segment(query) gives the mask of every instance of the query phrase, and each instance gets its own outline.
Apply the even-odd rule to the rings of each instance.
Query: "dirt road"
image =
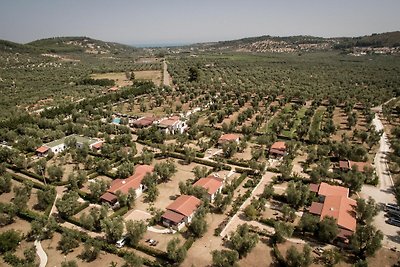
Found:
[[[170,82],[171,78],[168,72],[167,64],[165,60],[163,62],[163,85],[167,86],[171,86],[171,83]]]

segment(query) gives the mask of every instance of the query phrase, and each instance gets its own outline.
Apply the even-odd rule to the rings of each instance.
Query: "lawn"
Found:
[[[289,138],[293,138],[296,130],[299,125],[300,125],[301,121],[301,120],[304,116],[307,110],[307,107],[303,106],[297,113],[295,122],[294,123],[293,127],[289,130],[284,130],[282,133],[282,135],[287,137]]]
[[[321,106],[321,107],[318,108],[315,113],[312,120],[311,125],[309,132],[309,134],[313,132],[315,133],[316,132],[320,130],[320,127],[323,120],[324,114],[326,110],[326,108]]]

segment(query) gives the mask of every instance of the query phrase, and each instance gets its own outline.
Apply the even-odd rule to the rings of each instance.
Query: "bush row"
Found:
[[[275,227],[275,220],[274,220],[270,218],[268,219],[261,217],[258,220],[259,222],[268,226]]]
[[[15,171],[19,172],[32,178],[37,180],[42,183],[44,182],[44,177],[35,173],[29,171],[25,169],[21,169],[13,165],[8,164],[7,167]]]
[[[75,214],[79,213],[80,212],[86,208],[89,207],[90,203],[91,202],[86,201],[85,202],[80,205],[80,206],[76,208],[74,212],[75,212]]]
[[[189,250],[193,244],[195,240],[195,238],[193,237],[189,237],[182,246],[183,247],[187,250]]]
[[[118,216],[122,216],[128,212],[129,210],[130,209],[126,206],[122,207],[115,211],[110,217],[111,218],[117,217]]]
[[[250,175],[254,175],[255,173],[256,172],[252,169],[245,169],[237,167],[235,168],[235,172],[240,173],[246,173]]]
[[[273,253],[276,258],[278,262],[279,266],[287,266],[286,262],[284,258],[281,253],[277,247],[276,243],[275,245],[274,243],[272,247],[273,249]]]
[[[19,174],[10,173],[14,180],[16,180],[23,183],[23,182],[27,181],[31,183],[32,183],[33,187],[37,189],[44,190],[46,189],[46,186],[42,184],[35,181],[29,180],[31,179],[27,179],[18,175]]]
[[[215,162],[202,159],[198,158],[194,158],[193,161],[193,162],[211,167],[216,168],[220,168],[220,166],[223,170],[227,170],[229,171],[231,170],[231,166],[220,163]],[[181,154],[173,152],[167,152],[166,151],[165,156],[179,159],[184,160],[185,160],[185,156]]]

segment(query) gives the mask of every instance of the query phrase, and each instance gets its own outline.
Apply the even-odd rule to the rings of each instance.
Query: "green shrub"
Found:
[[[110,217],[111,218],[117,217],[118,216],[122,216],[128,212],[129,210],[130,209],[126,206],[122,207],[113,213]]]

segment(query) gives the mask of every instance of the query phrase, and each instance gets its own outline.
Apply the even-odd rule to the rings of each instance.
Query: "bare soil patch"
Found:
[[[234,158],[237,159],[247,160],[251,160],[252,157],[251,152],[251,148],[255,145],[250,143],[249,143],[247,148],[246,149],[245,148],[243,152],[239,152],[235,153]]]
[[[152,239],[159,242],[155,247],[155,248],[166,252],[168,242],[175,238],[177,238],[181,241],[180,243],[180,247],[185,241],[185,240],[179,232],[177,232],[174,234],[163,234],[147,231],[144,235],[144,236],[140,242],[141,243],[148,246],[150,245],[145,240]]]
[[[225,219],[225,215],[219,214],[207,214],[206,218],[208,229],[204,236],[197,240],[192,246],[188,252],[187,257],[181,266],[210,266],[212,262],[212,258],[211,253],[212,250],[219,250],[224,249],[223,243],[221,237],[217,236],[214,236],[214,229],[217,228],[220,223]]]
[[[109,73],[93,74],[92,73],[91,78],[96,79],[107,79],[114,80],[116,85],[120,87],[132,85],[132,81],[128,80],[124,72],[116,72],[114,73]],[[162,72],[159,70],[146,70],[144,71],[134,71],[135,77],[135,79],[140,80],[150,80],[154,82],[158,87],[161,83],[162,77]]]
[[[151,218],[153,216],[149,213],[141,210],[134,209],[136,210],[133,210],[124,215],[124,220],[126,221],[130,220],[137,221],[143,220],[141,221],[146,221],[146,220]]]
[[[162,209],[166,207],[176,199],[176,197],[180,195],[179,186],[179,182],[181,181],[185,182],[189,179],[193,179],[194,175],[192,171],[194,167],[198,166],[202,168],[203,165],[192,163],[188,165],[182,165],[178,163],[178,160],[172,159],[177,167],[177,171],[173,177],[167,183],[162,183],[157,186],[159,191],[159,195],[157,199],[154,204],[155,207]],[[140,210],[145,211],[149,208],[149,203],[144,202],[145,193],[136,200],[136,209]],[[168,159],[163,159],[161,160],[156,160],[154,164],[162,162]]]
[[[295,158],[293,161],[293,167],[292,172],[300,174],[300,175],[308,178],[309,176],[309,174],[303,172],[302,162],[303,163],[306,161],[307,157],[307,153],[303,152],[305,153],[302,153],[296,157]]]
[[[274,262],[274,260],[272,254],[272,248],[267,245],[268,241],[268,239],[264,238],[260,238],[260,240],[257,244],[255,248],[244,258],[240,260],[238,262],[240,266],[271,266]]]
[[[91,78],[96,79],[107,79],[114,80],[116,85],[121,87],[124,86],[132,85],[132,81],[128,80],[124,72],[117,72],[115,73],[107,73],[93,74],[92,73]]]
[[[142,80],[140,79],[146,80],[150,80],[155,84],[158,86],[160,86],[162,81],[162,72],[159,70],[147,70],[143,71],[134,71],[135,77],[135,79]]]
[[[4,232],[10,230],[14,230],[19,231],[23,234],[25,235],[30,231],[31,227],[30,228],[30,223],[17,217],[16,217],[14,222],[13,223],[0,228],[0,232]]]
[[[79,266],[90,267],[105,266],[109,266],[112,261],[116,262],[119,266],[123,264],[124,260],[117,256],[113,254],[106,253],[102,250],[99,256],[95,261],[89,263],[81,261],[78,256],[83,250],[83,244],[82,244],[72,252],[66,255],[61,254],[61,251],[56,249],[59,241],[61,239],[61,235],[59,233],[55,233],[52,239],[48,240],[42,240],[42,246],[44,250],[48,256],[48,261],[47,266],[61,266],[62,261],[68,261],[75,260]]]

